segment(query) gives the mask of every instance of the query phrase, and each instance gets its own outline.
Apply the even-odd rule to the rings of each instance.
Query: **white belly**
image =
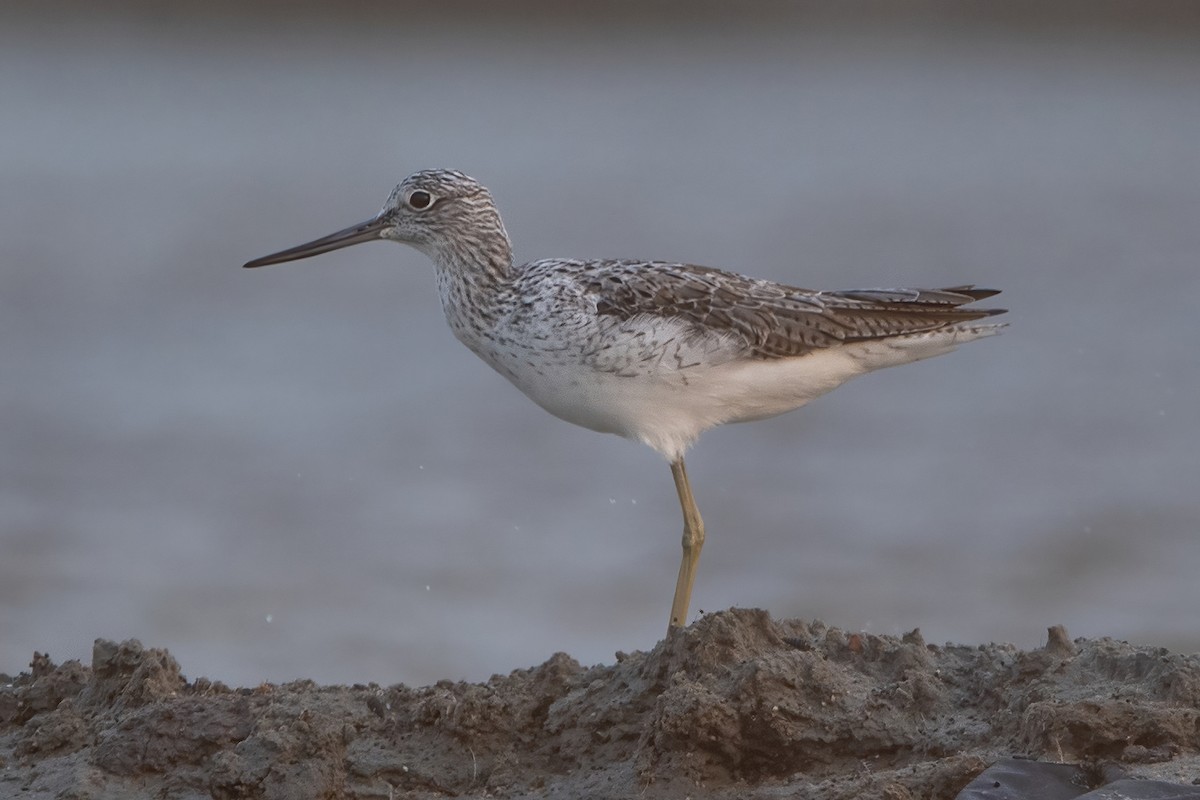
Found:
[[[612,433],[645,443],[672,461],[679,459],[702,432],[721,424],[767,418],[792,410],[864,371],[860,363],[839,348],[785,360],[740,360],[678,368],[663,366],[637,374],[600,371],[576,361],[561,363],[540,360],[535,366],[516,357],[493,365],[541,408],[568,422],[601,432]]]
[[[747,356],[740,344],[727,339],[687,337],[673,324],[649,329],[643,325],[628,337],[606,338],[601,349],[584,350],[547,346],[548,338],[538,347],[519,344],[468,346],[541,407],[571,424],[644,442],[672,462],[679,459],[703,431],[722,424],[763,419],[794,410],[854,377],[879,368],[907,363],[952,351],[959,343],[997,332],[993,326],[953,329],[830,347],[792,358],[764,359]]]

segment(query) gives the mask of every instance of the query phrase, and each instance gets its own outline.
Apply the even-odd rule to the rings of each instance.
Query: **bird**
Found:
[[[591,260],[554,258],[516,265],[509,237],[491,193],[480,182],[457,170],[433,169],[414,172],[394,188],[377,216],[329,235],[245,263],[248,269],[303,259],[364,242],[383,240],[408,244],[431,259],[446,321],[457,339],[543,409],[570,423],[644,443],[668,461],[684,520],[681,561],[669,616],[668,634],[684,626],[706,531],[686,471],[684,455],[702,433],[718,425],[764,419],[797,409],[858,375],[947,353],[961,344],[997,334],[1006,324],[984,321],[1007,310],[971,305],[1000,292],[968,284],[932,289],[907,288],[815,291],[692,264],[624,259]]]

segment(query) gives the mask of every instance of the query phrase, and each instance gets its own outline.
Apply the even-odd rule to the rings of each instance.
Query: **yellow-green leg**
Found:
[[[682,540],[683,554],[672,606],[669,629],[686,626],[689,604],[697,567],[705,538],[704,525],[694,499],[688,479],[683,459],[681,458],[670,465],[681,506],[684,520],[684,530]]]

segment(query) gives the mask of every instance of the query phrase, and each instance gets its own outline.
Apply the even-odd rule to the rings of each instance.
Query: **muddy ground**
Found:
[[[432,686],[319,686],[309,681],[236,690],[203,678],[189,682],[167,651],[98,639],[90,666],[36,654],[27,674],[0,677],[0,798],[383,798],[504,797],[567,798],[953,798],[989,764],[1010,756],[1080,763],[1097,782],[1114,771],[1177,782],[1191,794],[1200,778],[1200,658],[1106,639],[1073,641],[1054,627],[1044,648],[1025,652],[1008,645],[928,645],[917,631],[900,638],[847,632],[818,622],[775,620],[758,610],[732,610],[707,616],[648,652],[618,653],[614,664],[584,667],[565,654],[481,684],[442,682]]]

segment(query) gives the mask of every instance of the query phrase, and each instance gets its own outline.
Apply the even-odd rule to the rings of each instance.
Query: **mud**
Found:
[[[1009,645],[928,645],[917,630],[901,638],[847,632],[818,622],[775,620],[758,610],[732,610],[707,616],[648,652],[618,653],[614,664],[584,667],[565,654],[481,684],[319,686],[310,681],[236,689],[202,678],[189,682],[166,650],[97,640],[91,666],[35,654],[29,672],[0,678],[0,798],[426,798],[461,797],[606,798],[953,798],[989,765],[1011,756],[1080,764],[1097,785],[1115,774],[1172,781],[1191,791],[1200,780],[1200,658],[1106,639],[1071,641],[1061,628],[1052,628],[1045,647],[1026,652]]]

